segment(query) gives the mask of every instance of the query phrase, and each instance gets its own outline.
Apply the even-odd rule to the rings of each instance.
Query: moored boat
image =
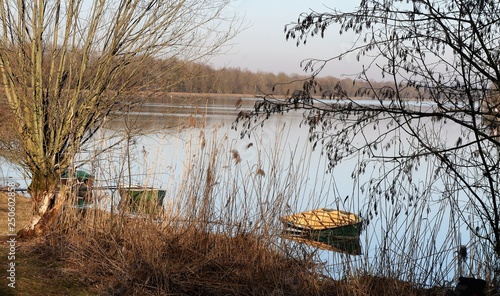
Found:
[[[128,187],[120,188],[119,191],[121,198],[120,206],[129,205],[132,212],[136,212],[140,211],[151,212],[158,208],[162,208],[164,198],[166,194],[165,190],[146,187],[134,186],[136,187]]]
[[[284,224],[286,228],[291,228],[303,232],[307,232],[308,236],[320,238],[352,236],[356,236],[360,234],[362,226],[362,218],[352,213],[340,210],[321,208],[281,217],[281,220]]]

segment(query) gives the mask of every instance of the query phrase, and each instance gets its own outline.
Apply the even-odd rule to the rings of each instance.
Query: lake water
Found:
[[[97,187],[112,188],[125,184],[148,186],[167,190],[164,207],[180,212],[190,210],[178,199],[193,196],[193,207],[208,202],[201,197],[210,196],[209,207],[213,210],[210,219],[255,227],[268,227],[255,225],[264,218],[271,225],[279,225],[279,215],[295,213],[316,208],[332,208],[346,210],[360,215],[368,222],[360,237],[361,255],[351,255],[318,249],[309,248],[325,266],[326,273],[339,278],[350,269],[358,268],[375,273],[395,276],[424,284],[451,282],[458,274],[461,265],[464,276],[481,271],[488,257],[482,244],[470,234],[444,201],[440,201],[440,194],[418,192],[432,182],[430,178],[437,165],[430,159],[422,165],[409,184],[400,184],[401,193],[413,189],[415,195],[426,195],[422,200],[394,200],[368,198],[363,186],[372,178],[391,171],[391,163],[382,163],[368,166],[364,175],[355,179],[350,176],[362,159],[362,154],[344,161],[328,174],[328,163],[319,146],[313,151],[307,127],[299,127],[303,117],[301,111],[273,116],[262,127],[255,129],[250,138],[240,139],[240,131],[231,128],[238,112],[235,98],[206,100],[145,104],[139,109],[109,121],[80,154],[77,163],[95,175]],[[118,204],[119,194],[114,190],[98,190],[100,206],[110,209]],[[205,191],[208,186],[198,186],[200,191],[190,192],[194,184],[207,182],[207,167],[214,171],[210,184],[210,192]],[[461,245],[467,246],[470,256],[460,265],[457,251]],[[454,138],[459,131],[452,125],[448,125],[448,130],[441,130],[444,137]],[[243,98],[240,108],[251,108],[256,99]],[[3,176],[16,175],[11,168],[2,163]],[[374,130],[366,133],[375,137],[379,134]]]

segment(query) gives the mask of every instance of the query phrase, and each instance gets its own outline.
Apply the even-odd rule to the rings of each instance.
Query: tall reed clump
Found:
[[[96,287],[98,293],[113,295],[331,295],[336,282],[319,274],[320,267],[301,245],[293,244],[280,239],[281,228],[278,218],[295,199],[293,184],[301,184],[293,169],[280,167],[281,160],[278,154],[273,155],[274,159],[266,164],[261,159],[251,166],[245,164],[234,144],[221,139],[215,130],[212,137],[205,138],[205,133],[201,133],[198,144],[192,143],[192,149],[196,149],[196,153],[190,153],[180,174],[182,178],[173,195],[166,197],[165,206],[154,213],[131,213],[126,209],[110,211],[97,205],[83,210],[68,206],[57,224],[45,238],[39,249],[63,260],[66,264],[66,270],[75,274],[86,284]],[[265,157],[258,152],[258,158]]]
[[[455,243],[452,236],[442,233],[447,221],[453,222],[443,204],[430,215],[430,202],[407,208],[405,200],[377,200],[376,196],[344,198],[336,184],[335,175],[326,175],[327,164],[317,165],[309,149],[299,150],[300,139],[294,147],[289,130],[278,128],[275,136],[257,136],[245,142],[232,141],[217,124],[213,129],[196,129],[183,144],[182,165],[163,167],[171,178],[163,206],[151,212],[130,212],[130,208],[117,208],[118,192],[95,191],[96,206],[83,210],[67,207],[59,222],[45,238],[38,250],[64,260],[67,271],[75,274],[85,283],[96,288],[98,293],[112,295],[387,295],[446,295],[447,289],[424,289],[425,285],[446,284],[454,258]],[[369,223],[361,236],[362,254],[356,256],[330,252],[282,238],[281,216],[317,207],[334,207],[361,214]],[[109,158],[111,162],[94,161],[104,168],[117,171],[116,176],[126,184],[132,184],[129,163],[143,163],[147,161],[125,155]],[[157,169],[145,165],[150,172],[144,172],[142,182],[147,183],[158,176]],[[137,154],[161,155],[162,151],[149,151],[142,146]],[[125,167],[113,168],[115,159],[121,159]],[[113,184],[112,175],[96,183]],[[354,184],[352,193],[360,193],[361,184]],[[413,187],[402,183],[399,190]],[[127,146],[124,152],[131,153],[133,147]],[[165,162],[160,158],[154,158],[154,163]],[[371,217],[370,211],[379,211]],[[399,213],[404,208],[410,210]]]

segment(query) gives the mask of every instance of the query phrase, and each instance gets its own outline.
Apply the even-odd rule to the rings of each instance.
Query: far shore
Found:
[[[211,100],[221,100],[232,99],[236,100],[245,99],[259,99],[265,96],[265,94],[244,94],[222,93],[201,93],[179,92],[155,92],[146,91],[138,93],[142,95],[144,100],[141,102],[150,103],[178,103],[182,100],[202,100],[206,99]],[[371,100],[374,98],[368,97],[351,97],[350,99],[355,101],[366,100]],[[273,94],[274,98],[279,99],[289,98],[291,95],[279,94]],[[331,100],[335,102],[336,98],[331,99],[313,95],[313,98],[316,99]],[[418,101],[414,98],[407,98],[406,101]]]

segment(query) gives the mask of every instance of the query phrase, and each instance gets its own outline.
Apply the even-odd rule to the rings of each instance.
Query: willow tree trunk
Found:
[[[29,192],[32,198],[32,216],[28,224],[17,233],[21,237],[31,237],[38,236],[44,232],[56,219],[58,215],[61,211],[66,201],[66,186],[62,185],[60,187],[60,178],[53,174],[48,175],[40,173],[34,175],[29,190]]]
[[[240,31],[240,23],[237,17],[231,18],[224,10],[230,6],[230,0],[147,0],[114,1],[110,0],[91,1],[81,0],[70,1],[58,0],[6,0],[0,2],[0,82],[1,94],[5,96],[13,113],[13,128],[21,142],[15,151],[21,151],[19,161],[32,176],[32,183],[29,191],[33,199],[33,216],[29,224],[21,231],[19,235],[35,235],[44,231],[58,215],[67,201],[65,188],[59,184],[62,171],[73,163],[78,152],[104,124],[109,114],[122,109],[125,102],[134,105],[144,99],[141,89],[155,88],[148,96],[169,88],[189,78],[177,71],[184,71],[189,63],[212,56],[220,52],[224,44]],[[146,80],[143,73],[151,73]]]

